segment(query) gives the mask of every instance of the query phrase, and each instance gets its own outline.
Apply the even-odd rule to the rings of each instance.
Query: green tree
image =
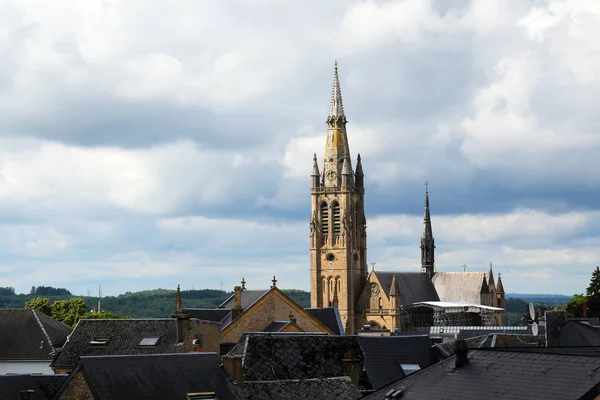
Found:
[[[593,298],[595,299],[600,298],[600,268],[598,265],[592,274],[592,275],[590,283],[586,291],[586,294],[589,299]]]
[[[566,303],[565,308],[568,317],[583,317],[583,306],[588,300],[587,296],[580,294],[575,294],[571,300]]]
[[[30,300],[25,303],[25,308],[34,309],[39,311],[49,316],[51,316],[51,312],[52,313],[50,300],[48,298],[44,298],[38,297],[39,298],[34,298]]]
[[[74,327],[78,321],[85,314],[87,310],[85,303],[82,298],[73,298],[69,300],[58,300],[53,303],[51,309],[51,317],[54,319],[72,327]]]
[[[109,312],[90,312],[83,315],[80,319],[127,319],[130,317],[126,316],[121,316],[116,313],[108,311]]]

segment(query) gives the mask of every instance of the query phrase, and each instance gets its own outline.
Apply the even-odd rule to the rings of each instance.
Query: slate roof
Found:
[[[427,274],[420,272],[397,272],[375,271],[385,293],[389,295],[394,274],[395,275],[400,293],[400,301],[401,305],[410,304],[423,301],[438,301],[440,300],[432,283]]]
[[[239,341],[246,340],[243,349],[236,347],[229,354],[233,353],[236,349],[243,352],[243,369],[244,381],[285,380],[324,378],[342,376],[342,360],[352,356],[362,361],[362,352],[355,337],[349,336],[334,336],[305,334],[297,335],[262,335],[247,335]]]
[[[322,379],[311,379],[280,381],[262,382],[245,382],[242,389],[244,393],[249,399],[256,400],[270,400],[274,399],[283,400],[352,400],[361,398],[362,395],[358,388],[353,384],[350,378],[346,376]]]
[[[333,307],[329,307],[325,308],[309,308],[305,309],[306,311],[325,325],[336,335],[343,335],[344,333],[343,325],[341,319],[338,308]]]
[[[367,399],[392,399],[389,394],[402,389],[402,395],[396,398],[404,400],[427,400],[448,399],[479,400],[483,398],[491,398],[499,400],[532,399],[558,399],[563,400],[580,399],[591,391],[596,391],[595,386],[600,380],[600,357],[592,357],[548,354],[536,354],[504,351],[477,350],[468,352],[469,364],[457,369],[454,356],[389,385],[364,398]]]
[[[187,393],[198,392],[213,392],[221,399],[230,399],[234,397],[229,381],[225,373],[220,369],[221,359],[216,353],[193,353],[137,355],[82,357],[78,366],[69,376],[63,387],[64,388],[77,372],[81,371],[96,400],[167,399],[185,399]]]
[[[490,333],[480,336],[465,338],[468,349],[503,348],[541,347],[542,341],[539,337],[529,334]],[[436,346],[440,349],[442,356],[449,356],[454,354],[454,342],[438,343]]]
[[[192,318],[196,318],[200,320],[222,323],[223,319],[231,313],[231,309],[215,308],[210,309],[202,308],[183,308],[182,311],[189,315]]]
[[[54,356],[52,352],[63,345],[72,329],[40,312],[32,309],[0,309],[0,360],[46,360],[51,361]]]
[[[54,368],[75,368],[81,356],[137,354],[154,354],[175,353],[178,340],[176,319],[101,319],[80,320],[62,350],[50,366]],[[156,346],[140,347],[139,344],[142,338],[159,337]],[[93,345],[89,343],[95,338],[109,338],[107,345]]]
[[[384,337],[358,336],[358,341],[364,354],[365,362],[365,368],[371,381],[377,388],[382,387],[404,377],[405,375],[399,363],[417,363],[421,368],[425,368],[437,361],[436,351],[433,346],[428,334],[416,335],[390,336]]]
[[[266,294],[270,290],[248,290],[244,289],[241,293],[241,305],[244,310],[253,304],[259,299]],[[222,308],[231,309],[234,307],[235,298],[235,294],[233,294],[220,305],[219,304],[218,308]]]
[[[432,279],[433,284],[438,295],[440,301],[453,302],[461,301],[479,304],[481,301],[480,291],[481,291],[483,279],[488,277],[486,272],[436,272]]]
[[[559,331],[560,343],[561,346],[600,346],[600,327],[593,326],[579,321],[569,320],[561,326]]]
[[[62,383],[66,380],[67,375],[42,375],[20,374],[18,375],[0,375],[0,399],[7,400],[20,400],[20,390],[34,390],[31,400],[44,400],[52,398]]]
[[[292,322],[289,321],[272,321],[268,326],[263,329],[263,332],[280,332]]]

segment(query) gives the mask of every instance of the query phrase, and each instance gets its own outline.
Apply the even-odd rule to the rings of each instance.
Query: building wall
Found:
[[[372,273],[369,277],[366,285],[362,291],[356,306],[357,310],[356,317],[357,329],[367,324],[372,325],[376,324],[379,327],[385,327],[391,330],[393,325],[392,316],[393,312],[389,298],[380,284],[379,280],[376,278],[376,274]]]
[[[13,373],[23,373],[25,374],[34,373],[53,374],[54,372],[50,366],[51,361],[46,360],[44,361],[0,361],[0,374]]]
[[[236,320],[222,332],[221,343],[236,343],[242,335],[247,332],[257,332],[262,330],[273,321],[282,321],[289,320],[290,311],[296,320],[296,324],[303,332],[328,332],[313,322],[303,310],[294,308],[283,298],[275,292],[271,292],[253,306],[252,309],[247,310]]]
[[[202,352],[215,352],[220,355],[220,336],[221,334],[220,329],[221,325],[219,324],[203,321],[192,321],[188,338],[184,343],[183,352],[190,352],[195,351],[195,347],[192,342],[197,334],[201,337],[202,345]]]
[[[95,400],[85,380],[81,371],[79,371],[71,380],[63,392],[59,395],[58,400]]]

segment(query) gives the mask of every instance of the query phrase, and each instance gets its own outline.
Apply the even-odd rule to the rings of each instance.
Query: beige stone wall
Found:
[[[85,380],[81,371],[76,373],[76,374],[59,397],[59,400],[95,400]]]
[[[189,334],[184,343],[182,351],[185,352],[190,352],[195,351],[195,346],[193,345],[193,341],[196,335],[201,335],[202,343],[202,352],[215,352],[220,355],[220,324],[218,324],[202,321],[192,320],[190,326]]]
[[[222,332],[221,343],[236,343],[244,332],[255,332],[260,331],[270,324],[274,320],[284,321],[289,320],[289,315],[291,311],[296,320],[296,324],[303,332],[327,332],[318,325],[314,323],[302,309],[296,309],[274,290],[268,294],[251,308],[245,311],[241,316]]]

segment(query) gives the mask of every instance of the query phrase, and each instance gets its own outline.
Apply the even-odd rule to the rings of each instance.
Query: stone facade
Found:
[[[95,400],[90,389],[85,380],[81,371],[78,371],[75,375],[64,390],[59,396],[59,400]]]
[[[221,343],[237,343],[241,336],[247,332],[260,332],[274,321],[284,321],[293,320],[294,324],[288,325],[289,331],[304,332],[324,332],[330,334],[334,333],[322,323],[304,310],[277,288],[273,288],[251,306],[243,311],[240,315],[221,331]]]
[[[366,259],[366,221],[364,213],[364,198],[363,173],[359,155],[355,172],[352,167],[346,129],[346,119],[343,108],[338,74],[336,66],[328,120],[327,140],[323,163],[323,175],[320,174],[317,159],[315,154],[312,176],[310,233],[311,303],[312,308],[337,306],[346,332],[355,332],[354,316],[355,312],[354,306],[364,286],[368,273]]]

